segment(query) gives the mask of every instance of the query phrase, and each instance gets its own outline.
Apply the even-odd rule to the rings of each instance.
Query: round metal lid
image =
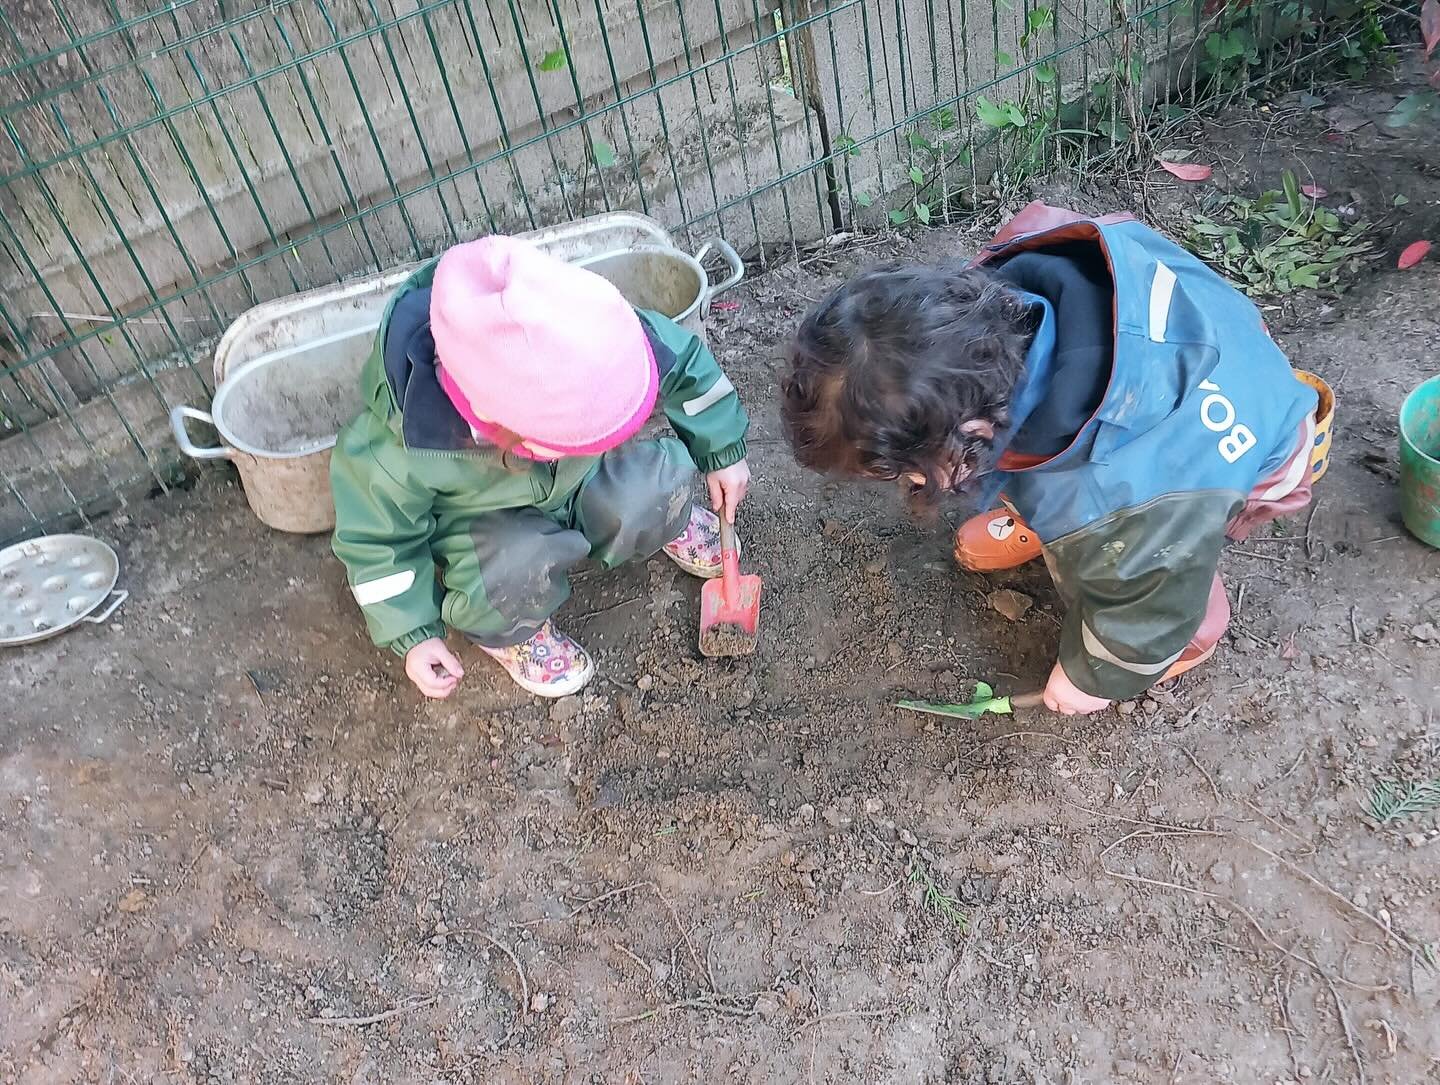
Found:
[[[91,618],[91,614],[111,595],[119,573],[118,557],[108,545],[92,537],[68,534],[47,536],[15,544],[0,551],[0,647],[32,643],[55,635],[86,619],[97,623],[107,618],[129,593],[117,592],[115,602],[102,616]]]

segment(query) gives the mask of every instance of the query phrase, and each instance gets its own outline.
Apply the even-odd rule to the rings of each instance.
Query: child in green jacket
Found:
[[[706,476],[712,505],[731,522],[749,483],[745,441],[748,420],[733,387],[701,340],[665,317],[632,308],[606,279],[546,255],[525,241],[495,235],[453,248],[411,276],[390,303],[362,377],[367,407],[340,433],[330,466],[337,521],[333,544],[374,641],[404,657],[407,675],[426,697],[447,698],[465,672],[443,640],[448,626],[473,641],[528,692],[557,698],[578,692],[594,674],[590,655],[549,620],[569,596],[568,572],[588,556],[607,568],[660,551],[691,575],[710,579],[721,574],[717,516],[691,502],[696,469]],[[681,440],[631,441],[659,402]]]

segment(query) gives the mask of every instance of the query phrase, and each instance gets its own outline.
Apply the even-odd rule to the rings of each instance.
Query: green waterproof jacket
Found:
[[[467,545],[470,523],[482,513],[530,507],[561,516],[585,480],[598,468],[599,456],[569,457],[549,462],[506,457],[496,447],[478,442],[439,384],[429,320],[430,288],[436,262],[430,262],[405,283],[388,305],[361,377],[365,409],[340,432],[330,465],[336,516],[333,550],[347,568],[349,582],[374,642],[401,655],[426,638],[445,635],[442,613],[444,590],[436,575],[437,557],[443,565],[446,544]],[[744,459],[748,418],[733,387],[702,340],[667,318],[649,311],[637,310],[660,372],[660,405],[700,471],[709,473]],[[535,394],[544,395],[543,382],[538,380]]]

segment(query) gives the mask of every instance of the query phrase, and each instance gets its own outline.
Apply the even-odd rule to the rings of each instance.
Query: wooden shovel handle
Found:
[[[1012,709],[1029,709],[1045,707],[1043,690],[1014,695],[1010,699]]]

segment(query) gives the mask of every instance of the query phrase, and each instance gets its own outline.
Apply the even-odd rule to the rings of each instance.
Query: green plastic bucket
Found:
[[[1400,410],[1400,482],[1402,518],[1408,530],[1430,546],[1440,548],[1440,377],[1434,377],[1419,385],[1405,400]]]

